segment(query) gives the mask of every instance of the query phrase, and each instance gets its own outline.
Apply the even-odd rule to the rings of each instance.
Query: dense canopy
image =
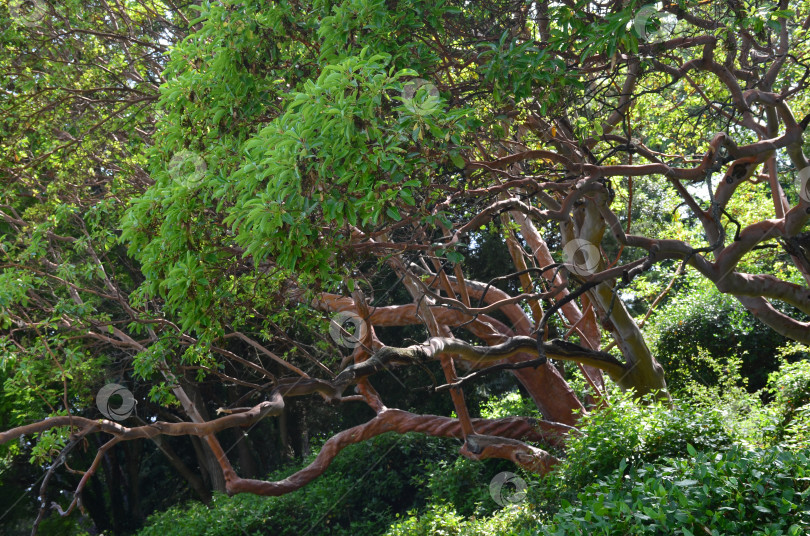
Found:
[[[615,388],[669,402],[668,375],[683,364],[667,358],[656,310],[706,292],[725,295],[768,336],[810,345],[810,143],[806,134],[810,119],[810,2],[753,1],[604,2],[328,0],[110,1],[10,1],[0,8],[3,51],[0,55],[0,438],[7,461],[23,452],[44,469],[36,526],[53,507],[65,514],[103,494],[92,482],[116,450],[123,452],[120,471],[105,470],[110,502],[120,502],[116,531],[142,515],[137,481],[145,444],[151,443],[196,497],[208,502],[212,490],[277,496],[299,489],[320,476],[343,448],[389,431],[461,438],[461,454],[472,459],[501,458],[543,475],[558,464],[583,414],[610,403]],[[502,385],[518,386],[542,416],[477,417],[477,402]],[[263,478],[291,450],[306,455],[310,435],[328,437],[312,463],[280,481]],[[99,390],[118,383],[120,400],[97,406]],[[681,325],[673,326],[676,341],[698,336]],[[748,365],[769,372],[765,360]]]

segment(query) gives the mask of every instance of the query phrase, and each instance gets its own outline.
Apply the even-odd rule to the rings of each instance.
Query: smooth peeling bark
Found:
[[[284,408],[284,400],[277,389],[269,399],[252,408],[203,423],[176,423],[160,422],[129,428],[115,422],[67,416],[51,418],[0,433],[0,444],[28,435],[62,426],[73,426],[77,437],[83,437],[91,433],[103,432],[113,436],[98,452],[90,468],[84,473],[69,507],[62,514],[69,514],[77,504],[78,498],[90,477],[96,472],[102,459],[111,448],[122,441],[152,439],[164,435],[205,437],[229,428],[249,426],[267,416],[280,415]],[[234,471],[223,468],[226,491],[231,494],[244,492],[270,496],[282,495],[301,488],[322,474],[343,448],[387,432],[407,433],[414,432],[440,437],[464,438],[465,434],[459,419],[430,415],[419,415],[395,409],[385,409],[369,422],[338,433],[326,442],[316,458],[310,465],[281,481],[273,482],[240,478]],[[545,451],[523,444],[520,440],[539,442],[558,447],[564,447],[567,437],[578,430],[567,425],[521,417],[511,417],[500,419],[471,419],[477,433],[465,452],[478,459],[494,457],[509,459],[539,473],[545,473],[557,460]]]
[[[584,411],[584,406],[556,368],[548,364],[534,368],[525,368],[511,371],[519,380],[546,419],[574,426]],[[489,345],[501,344],[515,333],[496,319],[480,314],[478,319],[470,323],[470,317],[456,310],[440,307],[433,307],[431,311],[439,323],[450,326],[464,325],[466,329]],[[369,321],[378,326],[400,326],[421,324],[416,304],[406,304],[373,308]],[[310,305],[320,310],[356,312],[353,301],[349,298],[336,295],[322,294],[318,300]],[[471,297],[475,299],[479,298],[483,291],[483,283],[467,281],[467,287]],[[511,363],[521,363],[538,357],[524,352],[509,357],[507,361]],[[488,295],[492,292],[492,298],[485,298],[495,300],[503,294],[499,289],[490,289]],[[507,306],[504,311],[510,311],[511,318],[519,319],[515,310],[516,306]]]
[[[625,374],[617,383],[624,389],[633,389],[639,397],[654,391],[664,393],[665,398],[669,397],[667,390],[663,368],[654,358],[638,325],[626,309],[622,300],[614,294],[613,285],[608,282],[602,282],[588,293],[602,320],[602,324],[613,333],[617,344],[626,360],[627,369]],[[599,244],[606,227],[597,203],[605,203],[607,199],[603,196],[595,200],[589,199],[580,209],[581,224],[578,237],[587,240],[593,244]],[[600,267],[604,264],[600,260]]]
[[[352,444],[358,443],[387,432],[396,432],[402,434],[410,432],[424,433],[433,436],[462,438],[463,432],[459,420],[431,415],[418,415],[395,409],[387,409],[368,422],[336,434],[325,443],[315,460],[307,467],[280,481],[272,482],[250,479],[236,479],[228,483],[228,494],[249,493],[266,496],[278,496],[300,489],[323,473],[342,449]],[[548,432],[538,430],[531,419],[509,418],[496,420],[473,419],[472,423],[477,432],[471,444],[465,443],[464,454],[481,459],[492,457],[509,459],[538,472],[545,472],[556,462],[555,458],[543,450],[516,441],[521,439],[537,441],[544,437],[552,437],[554,441],[560,441],[565,431],[570,432],[574,430],[561,425]],[[477,446],[482,446],[480,452],[474,452]],[[496,436],[495,441],[483,437]],[[517,442],[511,444],[510,439]]]
[[[770,303],[766,300],[762,298],[743,296],[735,296],[742,305],[758,319],[778,333],[786,337],[806,344],[810,344],[810,322],[802,322],[792,318],[780,312]]]
[[[583,314],[575,302],[571,301],[562,306],[561,310],[569,324],[578,326],[582,340],[588,344],[591,349],[598,350],[600,345],[600,331],[592,308],[583,319]],[[541,267],[548,266],[556,262],[553,258],[547,244],[529,218],[518,212],[511,212],[512,218],[520,227],[521,234]],[[604,379],[600,370],[584,365],[582,365],[583,372],[598,389],[604,390]],[[550,279],[546,278],[552,286],[559,286],[561,290],[556,299],[563,298],[569,294],[568,290],[564,287],[562,277],[557,273]]]
[[[638,326],[617,298],[614,302],[612,289],[605,283],[599,285],[591,292],[591,296],[604,319],[607,311],[611,310],[611,316],[602,323],[608,326],[614,335],[618,345],[627,361],[627,372],[617,382],[622,389],[633,389],[639,397],[653,391],[666,392],[667,387],[663,367],[654,359]]]
[[[460,452],[466,457],[479,460],[494,458],[508,459],[528,471],[542,475],[548,473],[560,460],[545,451],[515,440],[506,438],[480,435],[474,435],[468,437]]]
[[[513,373],[525,388],[545,418],[574,426],[586,409],[554,365],[547,363],[539,367],[514,370]],[[516,333],[527,336],[531,334],[531,322],[520,307],[516,305],[505,305],[501,310],[513,324],[514,331],[500,331],[510,336]],[[486,304],[490,305],[507,298],[507,294],[501,290],[476,281],[466,281],[466,287],[471,298],[478,300],[483,296]],[[507,361],[514,363],[535,359],[537,355],[519,354]],[[451,283],[457,288],[458,281],[454,278],[450,278]],[[483,339],[489,344],[496,344],[496,342]],[[601,379],[601,372],[597,369],[593,369],[598,371],[597,377]],[[439,309],[443,311],[453,311],[449,309]]]
[[[431,337],[444,337],[449,331],[446,324],[439,324],[433,313],[433,300],[422,292],[413,275],[399,258],[391,258],[389,263],[397,275],[401,278],[404,285],[417,307],[419,316],[426,327]],[[469,410],[466,403],[463,391],[460,387],[449,390],[455,411],[460,421],[465,438],[475,432],[470,421]],[[442,353],[439,358],[446,381],[451,385],[458,380],[452,354]]]
[[[523,273],[519,277],[523,293],[529,294],[534,291],[534,287],[531,275],[529,274],[524,251],[517,239],[514,232],[510,229],[507,233],[505,240],[516,270]],[[543,317],[543,309],[538,299],[532,299],[528,301],[532,316],[535,320]],[[501,215],[501,222],[504,227],[508,229],[511,221],[507,212]]]

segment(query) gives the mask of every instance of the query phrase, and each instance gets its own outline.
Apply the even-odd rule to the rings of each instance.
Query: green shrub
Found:
[[[419,460],[448,460],[457,458],[458,441],[450,439],[440,439],[417,434],[400,434],[390,433],[344,449],[333,462],[325,474],[298,491],[278,497],[262,497],[246,494],[229,497],[217,494],[209,508],[197,502],[181,505],[151,516],[139,536],[183,536],[191,534],[203,536],[286,535],[363,535],[376,536],[395,519],[396,513],[404,513],[408,508],[423,507],[431,490],[420,484],[428,480],[426,465]],[[296,471],[300,467],[292,467],[269,475],[269,480],[279,480]]]
[[[776,422],[775,439],[792,448],[806,448],[810,446],[810,361],[801,361],[794,363],[783,363],[779,370],[770,374],[768,379],[767,392],[772,398],[771,406]]]
[[[401,522],[396,523],[390,527],[384,536],[460,536],[464,522],[464,517],[456,513],[450,505],[446,504],[433,505],[421,512],[413,511],[408,512],[408,517]]]
[[[503,509],[488,517],[463,519],[450,505],[432,505],[422,512],[411,511],[406,518],[392,525],[383,536],[528,536],[532,535],[539,524],[539,520],[529,507],[525,505],[514,505]]]
[[[746,379],[741,376],[741,359],[732,357],[722,360],[714,358],[700,349],[701,358],[707,367],[711,368],[719,379],[716,384],[708,385],[695,381],[688,382],[681,391],[681,396],[691,401],[691,405],[719,412],[725,427],[735,441],[750,447],[763,447],[773,445],[776,427],[776,422],[773,409],[765,406],[759,393],[749,393],[745,387]]]
[[[499,507],[489,495],[489,485],[493,477],[501,471],[515,470],[514,464],[510,462],[501,460],[489,460],[483,461],[471,460],[460,456],[453,461],[442,460],[437,462],[432,462],[427,465],[427,480],[425,484],[430,492],[429,503],[434,504],[449,504],[462,516],[479,516],[491,513]]]
[[[764,388],[768,373],[778,368],[777,349],[785,343],[786,339],[756,319],[732,296],[720,293],[716,289],[700,287],[678,294],[656,313],[646,330],[651,337],[656,357],[667,373],[667,383],[672,393],[677,393],[692,381],[712,386],[721,381],[723,373],[704,359],[709,356],[724,365],[729,358],[738,357],[742,360],[741,372],[752,392]]]
[[[648,398],[645,405],[633,401],[627,393],[615,397],[610,406],[593,411],[581,419],[581,434],[570,437],[564,459],[557,469],[559,483],[569,492],[577,489],[615,470],[623,460],[633,463],[650,462],[662,457],[678,457],[687,456],[687,443],[708,450],[722,450],[731,447],[732,438],[724,425],[723,415],[719,408],[704,407],[686,400],[676,401],[672,407]]]
[[[781,436],[781,443],[789,448],[798,449],[806,449],[810,448],[810,404],[797,408],[793,413],[793,417],[789,423],[783,428]]]
[[[521,416],[541,418],[539,411],[535,403],[529,398],[521,396],[521,392],[516,391],[504,394],[502,397],[492,397],[480,406],[480,411],[481,417],[492,419],[502,418],[512,416]]]
[[[767,435],[762,430],[773,426],[776,414],[743,389],[732,369],[721,384],[711,387],[696,384],[684,390],[698,399],[676,399],[671,406],[649,399],[640,404],[625,394],[613,394],[610,406],[587,414],[581,419],[581,433],[571,437],[559,467],[544,477],[522,474],[529,484],[526,501],[500,509],[489,495],[489,482],[498,471],[517,471],[512,463],[501,460],[473,461],[457,456],[458,442],[411,434],[387,434],[345,449],[323,476],[296,492],[275,499],[244,495],[234,497],[216,496],[211,509],[194,502],[153,516],[138,536],[170,536],[190,534],[212,536],[321,534],[375,536],[385,531],[386,536],[450,535],[455,536],[527,536],[537,534],[597,534],[623,536],[630,534],[778,534],[794,536],[810,528],[807,456],[805,452],[745,448],[759,443],[748,439]],[[793,408],[792,419],[782,430],[793,448],[810,437],[810,404],[801,405],[810,391],[810,367],[796,363],[771,376],[772,407]],[[515,393],[490,401],[481,408],[482,415],[492,418],[524,413],[530,403]],[[269,476],[274,481],[296,471],[296,467]]]
[[[769,374],[767,387],[773,396],[773,403],[783,407],[790,411],[810,403],[810,361],[800,361],[793,363],[783,363],[778,371]]]
[[[734,448],[722,453],[699,453],[690,447],[690,459],[665,459],[657,463],[634,467],[623,464],[614,472],[585,487],[577,496],[578,500],[573,503],[564,502],[551,523],[536,534],[623,536],[641,534],[678,535],[781,535],[798,536],[810,529],[810,499],[808,459],[805,453],[793,453],[776,449],[752,451]]]

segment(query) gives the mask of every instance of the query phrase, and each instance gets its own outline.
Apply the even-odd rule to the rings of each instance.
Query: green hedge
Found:
[[[552,523],[537,534],[623,536],[644,534],[693,536],[702,535],[770,535],[804,536],[810,528],[810,470],[806,453],[785,451],[778,448],[752,451],[735,448],[722,453],[698,452],[690,448],[691,459],[668,459],[661,463],[632,467],[624,465],[607,477],[587,486],[580,492],[576,504],[564,502],[560,511],[555,514]]]

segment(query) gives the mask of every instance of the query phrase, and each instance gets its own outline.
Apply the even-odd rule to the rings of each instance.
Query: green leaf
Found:
[[[393,207],[388,207],[386,210],[386,214],[390,217],[396,221],[400,221],[402,219],[399,212],[397,208],[392,206]]]

